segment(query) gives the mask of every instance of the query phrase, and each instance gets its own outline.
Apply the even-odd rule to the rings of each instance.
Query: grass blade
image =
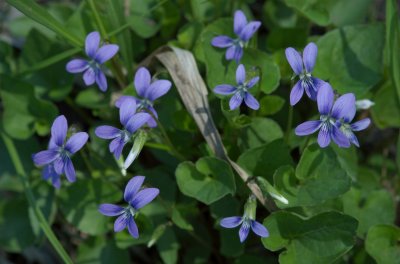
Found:
[[[58,21],[52,16],[42,7],[33,0],[7,0],[8,3],[33,20],[53,31],[60,36],[67,40],[73,45],[77,47],[83,47],[83,40],[81,40],[74,35],[67,31],[65,26]]]

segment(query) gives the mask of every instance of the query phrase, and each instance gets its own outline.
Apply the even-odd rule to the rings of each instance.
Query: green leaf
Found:
[[[286,28],[290,28],[295,27],[298,17],[294,10],[283,3],[283,1],[266,1],[263,7],[263,15],[262,17],[265,25],[273,25],[277,27]]]
[[[371,108],[371,112],[373,120],[373,122],[377,127],[382,129],[390,127],[400,127],[400,119],[397,117],[400,116],[400,102],[395,89],[393,83],[389,81],[382,85],[376,93],[373,98],[375,105]]]
[[[0,243],[1,247],[8,251],[13,252],[20,252],[33,244],[35,237],[31,227],[30,220],[28,212],[28,205],[25,199],[21,198],[6,199],[2,198],[0,202]]]
[[[387,225],[377,225],[370,228],[366,240],[366,249],[369,254],[380,264],[389,264],[398,263],[400,258],[400,247],[398,243],[400,239],[400,228],[395,226]]]
[[[396,153],[399,153],[400,153],[400,133],[397,139],[396,149]],[[396,164],[399,169],[400,167],[400,155],[398,154],[396,156]]]
[[[272,115],[273,115],[280,111],[284,105],[285,101],[286,100],[281,97],[276,95],[266,95],[268,96],[264,96],[260,101],[260,107],[259,114],[263,116]]]
[[[398,9],[398,2],[394,0],[387,0],[386,3],[386,47],[389,59],[389,72],[391,76],[394,86],[397,92],[397,97],[400,101],[400,49],[399,50],[400,44],[400,25]]]
[[[152,13],[153,8],[152,7],[156,6],[158,2],[155,0],[146,1],[136,0],[130,0],[131,15],[127,19],[127,20],[131,26],[132,30],[137,33],[140,37],[145,38],[149,38],[155,35],[159,31],[160,27],[159,23],[156,17]]]
[[[102,263],[100,264],[115,263],[130,263],[129,250],[122,250],[116,247],[114,240],[107,239],[104,237],[90,237],[83,242],[79,244],[78,252],[76,262],[78,264],[95,264]]]
[[[221,254],[228,257],[237,257],[243,254],[244,250],[244,244],[240,243],[238,231],[237,229],[225,229],[221,228],[220,232],[220,241],[221,245],[220,250]]]
[[[363,23],[367,15],[370,11],[373,0],[350,0],[352,1],[344,0],[337,0],[334,4],[330,10],[330,21],[337,26],[343,26],[347,25]]]
[[[260,117],[256,117],[251,120],[251,124],[241,129],[239,133],[238,144],[242,151],[244,151],[247,149],[255,148],[281,138],[283,137],[283,133],[280,127],[274,120]]]
[[[82,107],[90,109],[99,109],[106,108],[110,106],[109,99],[110,101],[110,94],[108,93],[99,93],[98,89],[95,87],[91,87],[93,88],[88,88],[80,92],[77,96],[75,100],[76,104]]]
[[[306,149],[303,153],[300,160],[295,173],[297,179],[300,183],[300,187],[297,196],[297,203],[303,205],[315,205],[329,199],[335,198],[349,190],[351,186],[351,178],[348,171],[346,171],[340,161],[340,156],[330,148],[321,149],[317,144],[313,144]]]
[[[11,45],[11,44],[5,42],[1,40],[0,41],[0,56],[2,59],[0,62],[0,74],[11,74],[12,69],[14,65],[14,62],[12,54],[13,53],[13,49]]]
[[[14,79],[5,75],[0,75],[0,94],[3,101],[4,110],[3,119],[2,118],[4,130],[12,137],[18,139],[26,139],[30,137],[35,130],[42,135],[46,134],[50,131],[50,127],[57,114],[57,108],[51,103],[47,101],[37,99],[35,96],[33,87],[30,85],[17,79]]]
[[[303,47],[307,44],[308,30],[310,30],[306,27],[296,27],[294,28],[273,28],[269,34],[267,38],[266,44],[268,48],[274,51],[278,50],[282,50],[288,47]]]
[[[200,35],[202,28],[203,30],[203,26],[201,23],[197,22],[192,22],[185,24],[179,31],[177,37],[177,39],[182,48],[186,49],[191,50],[195,44],[199,35]]]
[[[233,22],[232,19],[219,19],[206,27],[203,31],[200,37],[200,41],[205,54],[205,60],[207,71],[207,83],[210,89],[212,89],[216,86],[222,84],[229,84],[236,85],[235,77],[237,65],[233,60],[229,62],[225,60],[225,49],[216,48],[211,45],[212,38],[218,35],[226,35],[234,37],[232,30],[233,26]],[[243,57],[240,62],[245,65],[248,79],[248,81],[250,77],[259,76],[261,81],[250,91],[256,92],[257,87],[266,94],[272,93],[279,86],[280,74],[279,69],[271,56],[259,50],[251,48],[245,48]]]
[[[123,59],[124,65],[129,73],[133,73],[133,48],[131,32],[132,31],[125,30],[115,37],[120,48],[120,53]],[[124,2],[118,1],[109,0],[107,6],[107,10],[108,20],[112,26],[112,28],[116,29],[121,27],[127,24],[127,18],[131,17],[124,14],[125,10],[124,6]],[[129,77],[130,81],[132,77]],[[132,74],[128,74],[129,76]]]
[[[231,196],[225,196],[225,197],[214,203],[210,205],[210,211],[213,218],[217,219],[226,217],[234,215],[241,215],[243,214],[241,206],[238,200]]]
[[[174,207],[172,213],[171,219],[175,225],[176,224],[179,228],[186,230],[193,231],[193,227],[184,216],[180,209],[176,207]]]
[[[284,0],[286,4],[290,7],[295,8],[308,18],[314,22],[321,26],[325,26],[330,24],[329,9],[331,6],[332,0],[327,0],[323,1],[319,0]]]
[[[280,167],[285,165],[289,165],[294,164],[290,155],[290,150],[288,146],[281,140],[276,140],[268,144],[263,145],[259,147],[251,149],[243,153],[238,159],[238,164],[244,169],[252,176],[261,176],[272,182],[272,177],[276,169]]]
[[[351,179],[348,165],[343,161],[342,157],[330,148],[324,149],[320,149],[318,145],[314,144],[307,148],[304,152],[297,167],[296,171],[290,166],[284,166],[278,169],[274,175],[274,186],[278,192],[282,195],[289,201],[287,205],[277,201],[277,206],[281,208],[285,208],[301,206],[313,206],[321,204],[328,200],[333,199],[348,191],[351,186]]]
[[[177,263],[178,259],[178,251],[180,247],[180,245],[175,234],[175,233],[172,228],[168,228],[161,237],[156,244],[162,260],[167,264],[172,264]]]
[[[316,264],[322,264],[331,263],[338,259],[351,249],[355,242],[355,234],[357,226],[357,221],[352,217],[336,212],[328,212],[319,214],[309,219],[303,219],[292,213],[282,211],[273,213],[264,220],[264,225],[269,230],[270,236],[266,238],[262,238],[263,245],[268,249],[272,251],[277,251],[284,248],[286,250],[279,255],[279,262],[282,264],[296,263],[297,264],[307,264],[311,263]]]
[[[152,247],[159,239],[164,233],[167,227],[167,225],[165,224],[161,224],[155,228],[150,240],[149,241],[147,244],[147,247]]]
[[[350,191],[343,195],[342,199],[343,203],[343,212],[354,217],[359,221],[359,225],[357,231],[358,236],[363,237],[370,227],[379,224],[393,224],[395,219],[395,205],[390,193],[385,190],[377,190],[366,192],[361,189],[352,188]]]
[[[79,181],[65,188],[65,192],[60,193],[60,208],[67,220],[69,222],[83,232],[93,235],[102,234],[113,229],[108,225],[111,221],[111,219],[100,214],[98,210],[98,206],[103,203],[115,203],[121,199],[122,192],[112,184],[104,182],[98,179],[93,179],[89,180],[81,179]]]
[[[83,47],[83,40],[79,39],[74,35],[69,32],[66,27],[49,14],[46,9],[38,4],[32,0],[7,0],[8,3],[13,6],[24,14],[28,17],[53,31],[57,34],[63,37],[76,47]]]
[[[313,75],[323,79],[328,79],[334,89],[342,94],[351,92],[359,96],[363,95],[381,80],[383,71],[384,27],[380,24],[348,26],[338,29],[332,30],[319,39],[317,43],[319,48],[316,67]]]
[[[233,173],[228,163],[217,158],[211,157],[203,157],[196,162],[196,164],[187,161],[180,164],[177,168],[175,173],[178,186],[181,192],[186,195],[194,198],[208,205],[220,199],[229,193],[233,195],[236,189]]]

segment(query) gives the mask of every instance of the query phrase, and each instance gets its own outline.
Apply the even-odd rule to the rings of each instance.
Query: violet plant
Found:
[[[152,81],[150,73],[145,67],[142,67],[137,70],[134,80],[134,85],[137,93],[140,98],[138,98],[131,96],[123,96],[119,97],[115,104],[119,109],[125,101],[132,101],[136,103],[137,109],[139,111],[150,111],[155,118],[158,118],[158,115],[156,111],[153,106],[154,105],[154,101],[166,94],[170,90],[171,86],[171,82],[167,80],[158,80]],[[157,123],[152,116],[147,123],[151,127],[156,127]]]
[[[61,3],[49,5],[30,0],[7,0],[11,5],[49,30],[27,27],[31,31],[21,43],[13,17],[7,17],[0,40],[0,93],[1,125],[0,208],[1,254],[6,262],[60,262],[55,251],[64,263],[86,262],[113,263],[217,263],[246,262],[315,263],[358,262],[395,263],[397,259],[388,253],[387,245],[399,231],[395,221],[398,188],[395,158],[399,108],[396,66],[400,60],[394,51],[398,12],[392,0],[386,1],[386,31],[382,23],[372,24],[375,13],[364,17],[357,11],[363,24],[358,26],[338,15],[351,5],[344,3],[308,7],[249,1],[225,6],[212,2],[187,4],[182,1],[162,1],[154,6],[144,1],[142,8],[136,8],[132,1],[85,1],[78,5],[73,1],[65,6]],[[219,103],[219,97],[228,97],[229,109]],[[321,10],[328,13],[329,21],[318,15]],[[83,47],[87,58],[76,58]],[[70,74],[82,74],[83,84]],[[61,187],[62,175],[71,183]],[[372,10],[363,4],[359,3],[360,10]],[[256,19],[249,22],[243,11]],[[236,214],[243,203],[243,215]],[[75,124],[68,129],[67,118]],[[399,248],[392,244],[389,249],[395,251]],[[300,101],[304,94],[311,99]],[[22,184],[14,183],[18,176]],[[250,69],[257,74],[246,74]]]
[[[140,209],[152,201],[159,193],[159,189],[155,188],[142,188],[143,183],[145,178],[144,176],[134,176],[128,183],[125,188],[124,199],[128,204],[125,208],[118,205],[110,204],[101,204],[98,209],[100,213],[106,216],[118,216],[114,224],[114,232],[119,232],[127,227],[129,232],[132,237],[137,238],[139,237],[139,233],[137,225],[135,221],[135,217],[139,212]]]
[[[244,101],[246,105],[250,108],[254,110],[259,110],[259,103],[257,100],[248,90],[258,83],[260,77],[254,77],[246,83],[246,73],[244,65],[240,64],[236,71],[236,78],[237,86],[226,84],[219,85],[214,88],[214,93],[224,95],[229,95],[233,94],[229,102],[230,111],[239,107],[242,103]]]
[[[213,38],[211,43],[214,47],[223,48],[227,48],[225,55],[226,60],[235,60],[238,64],[241,59],[243,55],[245,46],[251,38],[261,25],[261,22],[255,21],[248,22],[246,17],[241,10],[237,10],[234,15],[234,32],[238,37],[235,39],[225,35],[218,36]]]
[[[106,77],[102,69],[102,65],[113,57],[117,53],[119,49],[118,45],[112,44],[105,44],[100,47],[100,36],[99,32],[95,31],[87,35],[85,43],[85,50],[86,54],[89,58],[89,60],[81,59],[74,59],[69,62],[66,66],[66,70],[71,73],[79,73],[83,72],[83,77],[84,83],[88,86],[92,85],[95,83],[99,86],[100,90],[104,92],[107,90],[108,86],[107,82]]]
[[[71,157],[85,145],[88,139],[88,134],[85,132],[79,132],[74,134],[66,141],[68,126],[65,116],[61,115],[55,119],[51,128],[51,138],[49,144],[48,149],[32,155],[32,159],[36,166],[44,166],[42,173],[43,178],[46,180],[51,179],[53,186],[57,188],[61,186],[60,176],[64,174],[69,182],[75,182],[76,178],[76,173],[72,162]]]
[[[137,108],[135,100],[125,100],[121,105],[119,113],[120,122],[123,126],[123,129],[119,129],[112,126],[107,125],[103,125],[96,128],[95,133],[99,138],[106,139],[112,139],[109,145],[109,151],[113,154],[116,159],[119,159],[122,153],[123,149],[126,144],[132,140],[134,133],[149,121],[151,117],[148,113],[137,113],[136,110]],[[124,163],[125,168],[129,167],[130,164]]]
[[[257,235],[264,238],[269,236],[269,233],[265,226],[255,220],[256,216],[256,212],[257,202],[255,196],[250,196],[247,201],[245,205],[244,214],[242,217],[238,216],[227,217],[220,220],[220,225],[225,228],[234,228],[241,225],[239,232],[239,238],[241,243],[243,243],[249,235],[250,229]]]
[[[292,106],[298,103],[301,98],[305,92],[310,99],[315,100],[317,99],[317,94],[320,86],[324,85],[324,81],[314,77],[311,74],[314,68],[316,61],[318,50],[316,44],[311,42],[304,49],[302,56],[295,49],[290,47],[285,50],[286,57],[288,62],[293,70],[295,75],[294,78],[298,75],[299,79],[294,86],[291,91],[290,96],[290,103]]]

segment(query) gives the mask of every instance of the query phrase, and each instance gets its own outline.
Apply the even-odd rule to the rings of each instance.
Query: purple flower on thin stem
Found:
[[[234,17],[234,32],[238,38],[234,39],[228,36],[222,35],[213,38],[211,43],[214,47],[223,48],[228,48],[225,55],[226,60],[235,60],[238,64],[243,55],[243,49],[250,39],[258,29],[262,23],[258,21],[254,21],[248,22],[244,14],[241,10],[236,10]]]
[[[239,232],[239,236],[241,244],[246,240],[251,228],[254,233],[261,237],[268,237],[269,233],[265,226],[255,220],[256,208],[256,201],[254,196],[250,196],[245,206],[244,214],[242,217],[238,216],[227,217],[220,220],[220,225],[225,228],[234,228],[241,225]]]
[[[101,91],[105,92],[107,89],[107,81],[104,73],[101,68],[102,64],[109,60],[117,53],[119,48],[118,45],[112,44],[108,44],[102,45],[99,49],[100,41],[100,34],[97,32],[92,32],[87,35],[85,43],[85,51],[90,60],[78,59],[74,59],[69,62],[66,66],[66,70],[71,73],[79,73],[84,72],[83,79],[86,85],[89,86],[96,82],[99,87]]]
[[[346,119],[346,115],[354,109],[355,112],[355,99],[354,94],[349,93],[341,96],[334,102],[334,93],[331,87],[328,83],[326,83],[318,89],[317,103],[320,116],[320,120],[305,122],[296,127],[295,132],[296,135],[301,136],[309,135],[319,130],[318,139],[318,143],[322,148],[326,147],[330,144],[331,138],[340,147],[349,147],[350,143],[348,139],[339,128],[337,121],[343,118]]]
[[[128,183],[125,189],[124,195],[124,199],[128,204],[125,208],[118,205],[110,204],[101,204],[98,209],[100,213],[106,216],[119,216],[114,223],[114,232],[119,232],[128,227],[128,230],[132,237],[137,238],[139,237],[139,232],[134,218],[140,209],[152,201],[159,193],[159,189],[155,188],[141,188],[145,178],[144,176],[134,176]]]
[[[115,104],[117,107],[121,107],[122,103],[128,100],[135,101],[137,105],[137,112],[150,110],[156,119],[159,116],[153,106],[155,100],[164,95],[169,91],[172,85],[170,81],[166,80],[158,80],[152,81],[150,73],[145,67],[142,67],[137,70],[134,80],[134,84],[137,94],[142,98],[138,98],[131,96],[122,96],[117,100]],[[151,117],[148,122],[149,127],[157,127],[157,122]]]
[[[123,129],[119,129],[112,126],[104,125],[96,128],[95,133],[99,138],[108,139],[113,139],[109,145],[109,149],[111,153],[113,153],[116,159],[119,159],[121,154],[124,147],[132,138],[133,134],[147,122],[152,117],[147,113],[136,113],[137,106],[135,101],[131,100],[127,100],[123,102],[119,110],[120,114],[120,121],[123,126]]]
[[[84,132],[78,132],[73,135],[65,142],[67,134],[68,126],[66,118],[62,115],[54,120],[51,130],[51,137],[48,150],[41,151],[33,155],[32,158],[36,166],[44,166],[42,173],[44,179],[46,180],[51,179],[54,187],[59,188],[61,184],[60,179],[60,175],[65,174],[68,181],[73,183],[76,179],[76,173],[71,158],[73,154],[74,154],[84,146],[88,139],[88,134]]]
[[[342,116],[339,120],[336,120],[336,126],[339,127],[342,132],[348,139],[351,143],[358,147],[359,147],[359,143],[357,138],[353,132],[354,131],[360,131],[366,129],[370,124],[370,119],[368,118],[363,119],[352,124],[351,123],[355,116],[357,107],[355,97],[354,95],[352,96],[349,95],[346,102],[340,102],[346,108]],[[339,99],[336,101],[339,101],[340,97]]]
[[[245,82],[246,80],[246,72],[243,64],[240,64],[236,71],[236,76],[237,86],[233,86],[228,84],[217,85],[214,89],[215,94],[228,95],[233,94],[230,100],[229,105],[231,110],[238,108],[242,103],[244,99],[244,101],[248,107],[255,110],[259,109],[259,103],[252,94],[247,91],[254,86],[259,81],[259,77],[252,78],[249,82]]]
[[[317,46],[311,42],[305,48],[303,52],[303,57],[293,48],[290,47],[285,50],[286,57],[289,63],[295,74],[295,76],[299,76],[299,80],[291,90],[290,99],[290,104],[293,106],[300,100],[303,95],[304,91],[305,91],[308,97],[313,100],[316,100],[317,96],[318,88],[325,83],[323,81],[314,77],[313,78],[311,74],[314,68],[318,51]]]

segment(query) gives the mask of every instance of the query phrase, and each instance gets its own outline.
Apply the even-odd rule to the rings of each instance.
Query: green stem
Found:
[[[300,153],[301,155],[308,146],[310,141],[310,136],[307,136],[306,140],[303,145],[300,149]]]
[[[89,5],[92,11],[97,25],[98,25],[100,32],[103,37],[106,37],[107,35],[107,33],[105,27],[102,22],[100,18],[100,16],[95,5],[93,0],[88,0]]]
[[[42,212],[37,204],[34,196],[26,173],[24,169],[21,161],[13,141],[2,131],[0,131],[1,135],[11,159],[17,173],[24,186],[25,194],[28,200],[30,206],[33,210],[34,214],[38,221],[42,230],[54,248],[65,263],[72,264],[73,262],[53,232]]]
[[[170,147],[165,145],[165,144],[158,143],[154,142],[146,142],[144,146],[155,149],[167,151],[170,151]]]
[[[293,117],[293,107],[289,104],[288,120],[287,123],[286,131],[285,136],[285,140],[288,146],[290,143],[290,137],[292,125]]]
[[[93,177],[93,172],[94,172],[93,168],[90,163],[86,152],[86,149],[82,149],[82,151],[80,151],[80,153],[82,157],[85,164],[85,165],[89,171],[92,177]]]
[[[94,2],[93,0],[88,0],[89,5],[91,10],[92,10],[96,23],[99,28],[101,34],[103,38],[107,39],[108,35],[106,31],[105,27],[101,19]],[[112,66],[111,70],[117,81],[120,87],[123,88],[126,86],[124,80],[124,76],[120,67],[116,60],[115,56],[111,61]]]
[[[154,115],[151,111],[146,109],[146,112],[149,113],[156,122],[157,123],[157,127],[159,128],[162,135],[166,144],[167,145],[168,145],[170,149],[170,153],[182,161],[185,161],[186,159],[174,146],[167,133],[164,127],[161,123]]]

